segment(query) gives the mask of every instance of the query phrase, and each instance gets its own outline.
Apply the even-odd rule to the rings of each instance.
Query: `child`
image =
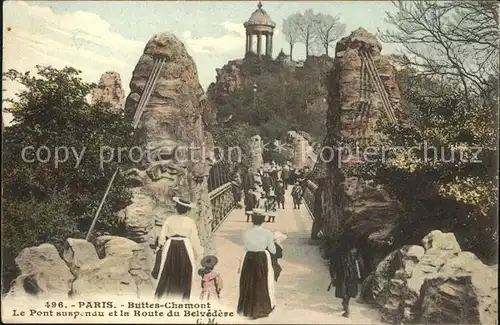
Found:
[[[221,278],[219,274],[213,270],[218,261],[217,257],[213,256],[206,256],[202,259],[201,264],[203,267],[198,270],[198,274],[202,277],[201,283],[202,293],[201,291],[200,300],[203,301],[205,297],[208,302],[212,294],[216,293],[217,297],[220,298],[220,293],[223,287],[223,283]]]
[[[262,191],[261,193],[261,197],[258,199],[256,207],[258,209],[266,210],[267,203],[266,192]]]
[[[277,209],[276,206],[277,205],[276,201],[276,197],[273,191],[271,190],[268,196],[266,203],[266,212],[268,212],[268,218],[267,222],[275,222],[275,217],[274,213],[275,213]]]
[[[300,209],[300,205],[302,200],[303,190],[301,186],[300,185],[299,181],[296,181],[295,185],[292,190],[292,196],[294,204],[294,209]]]
[[[275,232],[274,234],[274,238],[276,249],[276,254],[271,254],[271,263],[273,268],[275,281],[277,281],[282,270],[281,266],[278,263],[278,259],[282,258],[283,256],[283,250],[281,246],[283,241],[288,237],[280,232]]]

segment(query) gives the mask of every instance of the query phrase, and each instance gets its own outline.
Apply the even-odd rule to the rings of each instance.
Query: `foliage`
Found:
[[[22,84],[26,88],[18,94],[16,99],[9,99],[10,105],[7,110],[13,114],[14,124],[5,128],[3,135],[3,189],[2,244],[4,256],[4,283],[9,283],[15,275],[16,270],[13,259],[23,248],[47,242],[60,246],[67,237],[83,238],[88,230],[103,194],[112,175],[118,166],[130,166],[131,162],[127,154],[122,154],[120,159],[115,155],[111,162],[100,165],[101,148],[131,148],[135,142],[132,128],[125,120],[122,113],[110,111],[109,105],[103,103],[89,104],[86,98],[96,85],[83,82],[79,76],[80,71],[67,67],[60,70],[49,67],[37,66],[38,72],[36,76],[11,70],[5,73],[4,77]],[[119,176],[115,181],[97,223],[95,235],[116,231],[120,227],[115,213],[130,204],[131,195],[125,179]],[[42,150],[38,159],[35,153],[37,149],[46,146],[51,154],[50,160],[45,160],[47,153]],[[56,151],[63,160],[64,148],[68,150],[68,159],[55,164]],[[103,155],[104,160],[108,158],[107,150]],[[79,165],[75,153],[81,158]]]
[[[326,115],[326,105],[323,100],[326,95],[326,89],[322,81],[324,75],[329,69],[330,60],[321,60],[311,57],[305,66],[294,71],[275,62],[261,62],[258,67],[245,61],[241,68],[241,73],[246,78],[243,86],[230,94],[214,99],[213,106],[217,107],[217,115],[218,125],[215,129],[214,135],[217,145],[240,145],[246,158],[250,152],[247,144],[251,136],[258,134],[263,138],[264,143],[271,143],[277,139],[281,139],[289,130],[304,131],[312,135],[315,140],[319,141],[323,139],[325,130],[324,126]],[[281,160],[284,158],[273,155],[273,160]],[[253,89],[254,83],[258,86],[254,93]],[[269,158],[265,152],[264,157]]]

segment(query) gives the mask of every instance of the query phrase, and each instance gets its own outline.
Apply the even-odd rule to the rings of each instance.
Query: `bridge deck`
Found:
[[[335,298],[334,288],[328,292],[329,277],[328,268],[325,261],[320,256],[318,246],[313,244],[310,239],[312,221],[307,209],[303,204],[300,210],[294,210],[289,188],[286,197],[285,210],[278,210],[275,223],[266,223],[265,227],[273,231],[279,231],[287,235],[288,239],[283,244],[283,257],[279,262],[283,270],[276,285],[276,308],[268,318],[246,322],[251,323],[290,323],[305,324],[309,323],[338,324],[362,324],[381,323],[379,313],[369,306],[356,303],[355,299],[351,299],[351,318],[342,317],[341,299]],[[238,286],[239,276],[237,272],[244,250],[242,243],[242,233],[252,225],[246,221],[243,209],[235,209],[229,216],[216,233],[216,242],[218,253],[219,263],[216,269],[223,277],[224,287],[220,302],[227,308],[236,310],[239,292]]]

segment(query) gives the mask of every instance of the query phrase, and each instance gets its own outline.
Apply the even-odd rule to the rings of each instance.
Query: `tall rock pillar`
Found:
[[[122,211],[122,216],[127,227],[137,242],[151,243],[158,233],[165,218],[175,213],[175,205],[171,197],[178,195],[187,197],[198,206],[190,216],[197,222],[199,235],[206,254],[214,253],[215,249],[211,233],[212,211],[209,199],[207,183],[214,146],[212,136],[204,129],[203,116],[208,107],[203,90],[199,83],[196,65],[183,44],[171,33],[161,33],[152,37],[147,44],[134,70],[130,86],[131,92],[126,101],[125,112],[128,117],[134,116],[137,105],[153,66],[155,59],[162,58],[166,60],[143,114],[139,126],[143,129],[146,141],[146,155],[143,160],[144,170],[132,170],[130,175],[137,180],[132,204]]]
[[[376,92],[368,72],[368,68],[361,58],[360,52],[366,52],[370,54],[392,105],[398,116],[400,94],[395,79],[395,71],[388,58],[381,55],[381,45],[373,35],[360,28],[338,42],[336,47],[334,65],[330,73],[328,82],[329,106],[327,117],[327,135],[325,143],[327,147],[335,149],[333,158],[327,150],[323,150],[324,158],[328,160],[327,167],[325,192],[327,199],[325,205],[326,219],[323,231],[329,237],[335,239],[340,235],[342,227],[346,225],[359,231],[359,235],[364,235],[364,229],[356,229],[359,220],[376,220],[383,215],[388,214],[388,209],[393,207],[392,202],[381,188],[371,186],[362,179],[350,176],[346,172],[360,157],[341,155],[339,147],[346,147],[353,153],[358,145],[362,149],[370,141],[382,139],[382,135],[375,131],[375,124],[380,119],[387,119],[382,104],[380,94]]]

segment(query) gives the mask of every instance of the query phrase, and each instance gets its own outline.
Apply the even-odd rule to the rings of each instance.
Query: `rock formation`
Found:
[[[386,119],[380,94],[376,91],[367,72],[367,67],[361,58],[360,51],[368,52],[373,57],[373,61],[389,97],[394,110],[399,111],[399,90],[395,80],[395,71],[388,58],[380,55],[381,45],[372,34],[361,28],[337,42],[334,64],[328,78],[329,106],[327,117],[327,136],[324,144],[328,148],[333,148],[335,154],[327,165],[327,181],[325,189],[328,199],[325,207],[327,216],[333,216],[325,221],[323,232],[330,237],[334,238],[345,221],[349,224],[359,236],[367,240],[371,233],[386,234],[393,218],[398,215],[399,208],[396,202],[392,201],[382,188],[350,175],[348,171],[359,157],[354,154],[357,146],[361,147],[382,136],[375,131],[375,123],[380,119]],[[341,155],[341,148],[347,147],[351,156],[345,153]],[[328,156],[328,152],[322,152]]]
[[[250,151],[250,156],[251,162],[250,167],[255,170],[262,167],[263,163],[263,145],[261,137],[258,135],[256,135],[251,137],[249,141]]]
[[[211,83],[207,91],[211,98],[220,98],[229,94],[240,88],[245,80],[244,77],[243,60],[234,60],[230,61],[220,69],[216,69],[216,83]]]
[[[284,148],[287,148],[288,158],[292,163],[292,167],[297,169],[301,169],[305,167],[312,168],[316,162],[317,154],[314,150],[314,144],[310,142],[312,137],[302,132],[288,131],[284,137]]]
[[[125,93],[122,87],[122,84],[120,76],[117,72],[108,71],[102,75],[97,85],[97,88],[93,90],[92,95],[92,103],[101,102],[109,103],[112,109],[116,111],[120,111],[123,109],[124,101],[124,95]]]
[[[199,83],[196,65],[184,46],[173,34],[161,33],[152,37],[147,44],[134,70],[130,86],[131,92],[126,101],[125,116],[132,117],[135,113],[137,105],[156,58],[166,59],[165,63],[144,111],[139,126],[145,131],[147,155],[143,162],[145,170],[135,169],[128,172],[135,180],[133,203],[120,213],[134,240],[151,245],[157,235],[166,216],[175,213],[172,196],[177,195],[186,197],[198,205],[192,215],[198,226],[200,238],[208,254],[214,250],[211,233],[212,212],[208,195],[207,180],[211,166],[214,145],[211,135],[206,131],[204,117],[209,110],[203,90]]]
[[[142,295],[151,296],[153,288],[152,279],[150,273],[151,268],[148,264],[144,247],[126,238],[114,236],[103,236],[97,238],[95,246],[85,240],[68,238],[66,242],[62,260],[54,246],[46,243],[36,247],[25,248],[15,260],[21,271],[7,295],[7,300],[30,299],[64,298],[82,299],[103,296],[128,296],[132,298],[138,298]]]
[[[462,251],[454,235],[436,230],[428,234],[422,241],[422,246],[405,246],[392,252],[381,262],[373,273],[371,282],[369,286],[376,303],[382,306],[382,321],[394,324],[407,323],[446,324],[497,324],[498,310],[497,294],[498,290],[498,282],[496,269],[483,264],[474,254]]]

